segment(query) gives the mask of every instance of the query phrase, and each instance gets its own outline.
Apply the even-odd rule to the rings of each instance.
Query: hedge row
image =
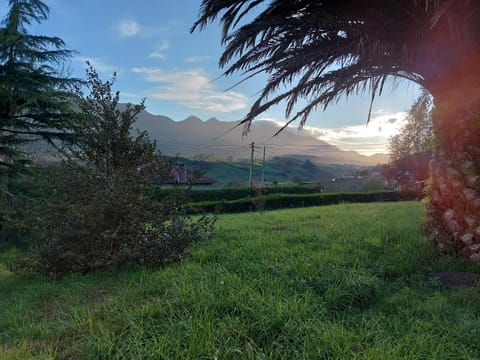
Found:
[[[294,195],[288,194],[280,194],[266,195],[227,201],[207,201],[192,203],[191,206],[195,212],[236,213],[263,210],[271,210],[287,208],[293,208],[348,203],[359,203],[393,201],[410,200],[414,200],[418,197],[412,193],[403,193],[388,191],[383,192],[373,192],[361,193],[357,192],[345,193],[330,193],[298,194]]]
[[[219,189],[197,190],[191,190],[189,193],[190,202],[219,201],[231,201],[256,196],[255,190],[248,188],[217,188]],[[320,186],[310,185],[312,186],[281,186],[264,188],[261,191],[263,195],[282,194],[311,194],[320,192]],[[166,196],[171,189],[163,189],[158,187],[152,189],[155,195],[155,196],[162,197]]]

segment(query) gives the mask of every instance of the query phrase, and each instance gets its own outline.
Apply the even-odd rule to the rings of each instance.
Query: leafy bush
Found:
[[[74,272],[85,273],[98,269],[119,268],[133,264],[143,264],[154,266],[181,259],[188,245],[207,237],[212,233],[214,220],[210,217],[190,218],[186,210],[187,199],[184,192],[171,192],[166,196],[154,198],[145,191],[152,178],[164,178],[169,172],[168,161],[155,152],[155,145],[144,131],[132,135],[132,128],[137,114],[144,109],[143,103],[135,106],[127,105],[123,111],[119,109],[119,93],[112,94],[111,89],[112,82],[102,82],[94,70],[89,67],[87,80],[92,93],[85,98],[79,95],[77,106],[79,110],[75,133],[78,142],[72,148],[72,159],[61,166],[51,169],[38,179],[39,197],[33,201],[30,220],[35,229],[37,241],[34,260],[30,265],[34,271],[54,277]]]
[[[0,191],[0,251],[6,247],[16,243],[19,240],[14,230],[16,222],[15,220],[16,216],[16,212],[13,206],[14,199],[10,197],[8,193]]]
[[[5,186],[0,186],[0,251],[13,247],[25,249],[30,245],[32,230],[27,217],[29,211],[28,207],[30,203],[29,199],[35,196],[30,179],[36,171],[29,168],[28,176],[24,176],[28,173],[23,168],[23,174],[14,178],[10,178],[8,182]]]
[[[133,264],[143,264],[154,266],[181,259],[188,245],[211,235],[213,222],[212,218],[204,217],[193,219],[187,215],[184,195],[172,192],[168,198],[158,201],[144,195],[144,191],[136,174],[121,173],[107,179],[99,177],[90,170],[69,164],[51,171],[49,175],[42,180],[43,193],[47,195],[42,200],[37,202],[36,212],[38,216],[38,246],[34,267],[38,272],[52,276],[57,276],[72,272],[86,273],[97,269],[118,268]]]

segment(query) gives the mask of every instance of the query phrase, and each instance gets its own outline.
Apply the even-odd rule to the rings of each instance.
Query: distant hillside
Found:
[[[263,175],[266,183],[279,182],[279,183],[290,182],[295,178],[305,182],[327,184],[333,178],[338,177],[355,175],[361,168],[353,165],[339,165],[331,164],[319,165],[315,164],[309,160],[304,160],[282,157],[276,157],[267,161],[264,168],[262,162],[255,162],[253,170],[253,181],[260,183]],[[178,161],[184,164],[186,168],[192,171],[196,169],[201,169],[206,176],[216,179],[218,182],[215,186],[240,185],[247,185],[249,177],[249,168],[250,164],[248,160],[228,161],[209,161],[195,160],[180,158]]]
[[[161,152],[166,155],[190,157],[203,154],[221,158],[234,159],[247,159],[250,155],[250,145],[253,141],[257,145],[255,158],[263,157],[263,146],[266,146],[267,157],[284,156],[309,160],[317,164],[335,164],[375,165],[389,161],[387,155],[380,154],[369,157],[353,151],[343,151],[336,147],[309,135],[305,132],[299,132],[293,129],[285,129],[280,135],[273,137],[278,128],[274,122],[263,121],[253,124],[247,136],[242,136],[243,127],[234,128],[235,123],[229,122],[223,122],[213,118],[203,121],[197,117],[191,116],[184,120],[176,122],[165,116],[153,115],[144,110],[138,117],[136,125],[140,130],[147,130],[151,138],[155,140]]]

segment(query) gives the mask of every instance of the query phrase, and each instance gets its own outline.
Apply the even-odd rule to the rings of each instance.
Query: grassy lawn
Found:
[[[119,273],[99,273],[53,281],[19,278],[0,265],[0,359],[476,359],[480,359],[480,288],[448,289],[427,275],[439,271],[468,271],[480,273],[480,266],[452,256],[438,256],[422,237],[419,229],[424,217],[424,205],[418,202],[342,205],[220,216],[214,240],[196,245],[183,263],[153,271],[141,269]]]

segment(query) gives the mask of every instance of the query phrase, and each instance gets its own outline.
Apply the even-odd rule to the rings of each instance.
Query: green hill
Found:
[[[276,157],[266,162],[264,170],[264,178],[266,183],[279,182],[277,183],[291,182],[295,179],[303,182],[326,183],[331,179],[336,177],[348,175],[355,175],[358,167],[351,165],[344,165],[332,164],[318,165],[309,160],[302,160],[285,157]],[[183,159],[179,159],[191,170],[198,169],[202,169],[205,176],[213,178],[218,181],[217,186],[238,185],[247,184],[249,179],[250,163],[246,160],[230,161],[212,161]],[[253,178],[255,182],[260,182],[262,178],[263,164],[258,161],[254,163]]]

